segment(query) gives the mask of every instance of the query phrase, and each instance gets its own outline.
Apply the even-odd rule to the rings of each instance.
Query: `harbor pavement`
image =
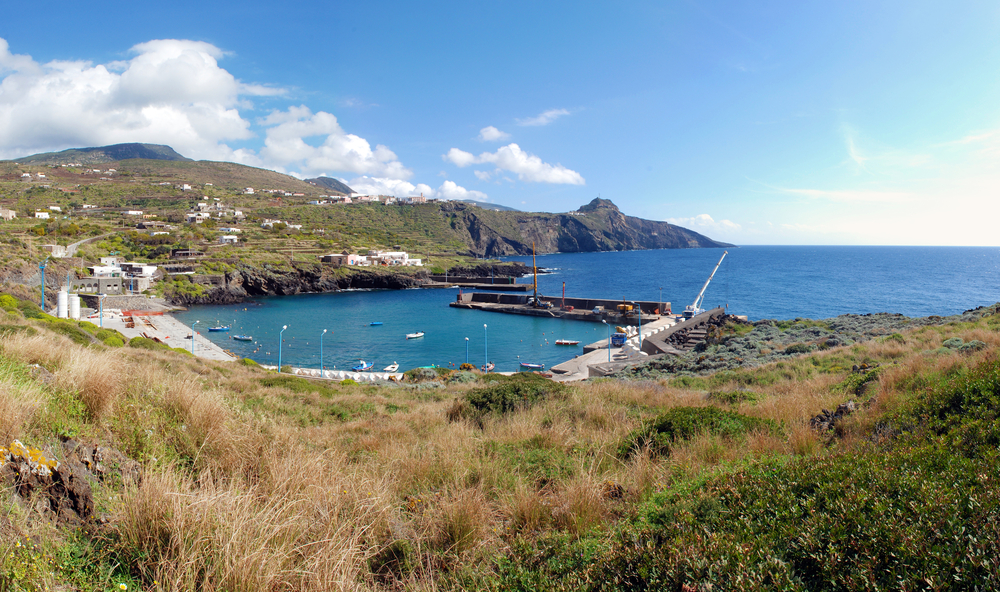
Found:
[[[126,338],[141,337],[156,338],[170,347],[185,349],[191,352],[192,340],[187,338],[191,333],[191,328],[169,314],[155,315],[133,315],[134,327],[128,327],[120,310],[104,308],[103,327],[121,332]],[[194,336],[194,356],[221,361],[233,361],[239,357],[226,351],[205,337],[196,332]],[[100,313],[94,312],[85,319],[97,325],[101,325]]]
[[[638,335],[627,340],[624,346],[617,348],[610,348],[610,344],[607,338],[596,343],[603,344],[599,349],[579,355],[565,362],[556,365],[551,368],[552,380],[560,382],[567,382],[583,380],[590,378],[592,374],[591,367],[599,366],[603,369],[612,370],[619,369],[630,363],[638,362],[648,355],[638,350]],[[675,325],[679,321],[677,316],[665,316],[642,326],[642,334],[644,339],[662,329]]]

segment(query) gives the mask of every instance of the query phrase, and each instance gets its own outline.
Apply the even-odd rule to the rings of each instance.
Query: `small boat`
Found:
[[[252,337],[253,336],[236,334],[232,336],[232,339],[239,341],[244,341],[249,342],[254,341]]]
[[[371,370],[374,364],[372,363],[367,363],[363,360],[359,360],[361,364],[351,367],[352,371],[367,371]]]
[[[399,367],[398,363],[394,361],[392,364],[384,368],[385,373],[386,372],[394,372],[398,371]]]
[[[532,363],[520,362],[520,366],[524,368],[533,369],[544,369],[544,364],[534,364]]]
[[[227,326],[217,326],[213,327],[209,327],[208,330],[210,332],[220,332],[229,331],[231,327]]]
[[[424,337],[425,333],[423,331],[419,331],[421,332],[411,333],[406,335],[406,339],[413,339],[420,338]]]
[[[555,342],[556,345],[578,345],[581,341],[577,340],[557,339]]]
[[[485,368],[486,372],[490,372],[494,370],[495,366],[494,362],[489,362],[489,363],[485,365]]]
[[[370,326],[382,326],[383,324],[383,322],[379,321],[374,321],[369,323]]]

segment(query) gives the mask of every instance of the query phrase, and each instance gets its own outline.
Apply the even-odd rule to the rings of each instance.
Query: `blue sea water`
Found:
[[[547,368],[582,352],[582,345],[607,337],[607,327],[596,324],[449,308],[457,289],[393,291],[366,291],[260,298],[235,306],[197,306],[175,315],[188,325],[199,319],[201,327],[233,323],[233,332],[253,335],[255,343],[234,342],[227,333],[201,333],[237,354],[268,364],[278,363],[278,335],[283,325],[288,325],[281,348],[281,364],[319,368],[321,331],[325,368],[348,369],[364,358],[379,370],[395,361],[404,369],[427,365],[456,366],[467,359],[478,367],[490,359],[500,371],[517,371],[520,361],[545,364]],[[1000,301],[1000,248],[948,247],[830,247],[751,246],[731,249],[705,294],[705,308],[727,304],[730,312],[756,319],[825,318],[848,313],[893,312],[910,316],[949,315]],[[721,248],[540,255],[538,265],[553,271],[539,276],[540,294],[559,295],[565,281],[567,295],[651,301],[666,300],[678,312],[692,302],[722,254]],[[580,340],[581,346],[555,346],[555,339]],[[422,339],[405,340],[405,334],[424,330]],[[512,259],[531,263],[531,257],[516,257]]]

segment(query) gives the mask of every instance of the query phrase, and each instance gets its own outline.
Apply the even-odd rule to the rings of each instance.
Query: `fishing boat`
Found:
[[[363,360],[359,360],[360,364],[356,365],[352,367],[352,371],[357,371],[355,372],[363,371],[367,371],[371,370],[374,364],[372,363],[367,363]]]
[[[578,345],[581,341],[577,340],[557,339],[555,342],[556,345]]]
[[[382,326],[383,324],[383,322],[379,321],[374,321],[369,323],[370,326]]]
[[[398,363],[394,361],[392,364],[384,368],[385,373],[386,372],[394,372],[398,371],[399,367]]]
[[[253,336],[236,334],[232,336],[232,339],[239,341],[244,341],[249,342],[254,341],[252,337]]]
[[[406,334],[406,339],[413,339],[420,338],[424,337],[425,333],[422,331],[414,333]]]
[[[230,326],[217,326],[213,327],[209,327],[208,330],[210,332],[221,332],[228,331],[230,330]]]
[[[544,364],[537,364],[524,362],[520,362],[520,366],[524,368],[533,369],[544,369]]]

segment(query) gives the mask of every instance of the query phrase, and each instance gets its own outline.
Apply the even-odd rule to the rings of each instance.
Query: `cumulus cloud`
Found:
[[[341,172],[404,180],[413,174],[386,145],[372,146],[367,140],[342,129],[334,115],[300,106],[275,111],[253,122],[239,112],[250,107],[246,98],[283,94],[283,89],[241,82],[217,63],[225,53],[214,45],[198,41],[163,39],[140,43],[131,48],[132,59],[105,64],[77,61],[54,61],[41,65],[28,56],[11,53],[8,42],[0,37],[0,158],[14,158],[32,153],[78,147],[134,142],[167,144],[186,156],[198,159],[228,160],[308,176]],[[232,149],[227,142],[248,140],[256,136],[254,124],[264,133],[264,146],[258,151],[248,148]]]
[[[666,221],[671,224],[700,232],[714,232],[718,233],[737,232],[741,230],[741,225],[726,219],[718,221],[714,220],[709,214],[701,214],[693,217],[683,218],[668,218]]]
[[[481,201],[489,200],[488,195],[482,192],[464,188],[451,181],[446,181],[436,190],[425,184],[413,184],[404,180],[363,176],[352,180],[347,184],[359,194],[378,195],[389,195],[399,197],[416,196],[421,194],[425,197],[451,200],[470,199]]]
[[[0,156],[13,157],[45,150],[140,141],[169,144],[182,153],[199,158],[229,158],[233,152],[224,142],[251,138],[250,124],[238,111],[239,97],[272,94],[281,90],[243,84],[217,64],[223,51],[207,43],[183,40],[155,40],[133,46],[133,59],[99,66],[85,61],[54,61],[41,65],[28,56],[11,54],[6,40],[0,40]]]
[[[544,126],[549,124],[558,118],[570,114],[569,110],[563,109],[552,109],[543,112],[537,116],[533,117],[515,120],[519,126]]]
[[[479,139],[481,141],[501,141],[510,138],[510,134],[504,132],[493,126],[488,126],[480,130]]]
[[[265,145],[260,154],[261,160],[284,168],[297,167],[297,173],[302,176],[311,176],[330,171],[341,171],[359,174],[368,174],[400,180],[412,177],[412,171],[402,165],[395,154],[387,146],[377,145],[373,151],[368,141],[358,136],[344,132],[334,115],[324,112],[314,113],[305,105],[297,107],[291,107],[286,111],[274,111],[260,122],[267,127]],[[318,147],[307,143],[306,138],[323,137]]]
[[[486,171],[474,170],[474,174],[479,180],[484,181],[488,181],[491,177],[491,173]]]
[[[488,163],[493,164],[500,170],[506,170],[517,174],[519,179],[526,181],[560,184],[585,185],[585,180],[580,174],[559,164],[553,165],[543,162],[539,157],[523,151],[515,142],[500,148],[495,153],[485,152],[477,156],[453,147],[442,158],[460,167],[476,164]]]

